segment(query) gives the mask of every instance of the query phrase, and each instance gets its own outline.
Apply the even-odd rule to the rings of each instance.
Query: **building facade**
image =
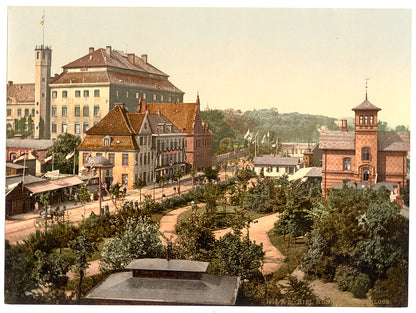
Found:
[[[140,101],[139,104],[138,112],[144,112],[148,111],[154,114],[158,114],[158,112],[164,115],[182,132],[186,134],[186,156],[187,172],[191,169],[202,170],[206,167],[212,166],[212,133],[209,129],[208,125],[203,122],[201,117],[199,96],[198,95],[195,103],[178,103],[174,102],[162,103],[148,103],[145,101]]]
[[[181,132],[162,114],[153,114],[148,112],[140,113],[129,113],[123,104],[118,104],[94,126],[87,130],[87,134],[78,148],[80,164],[87,165],[88,158],[101,155],[107,159],[114,165],[113,169],[104,170],[103,181],[107,184],[121,183],[129,189],[133,189],[134,182],[141,178],[145,183],[155,182],[158,177],[165,175],[171,179],[178,168],[185,172],[185,134]]]
[[[340,131],[321,131],[320,138],[319,147],[322,151],[322,188],[323,196],[326,196],[327,189],[332,188],[334,183],[341,183],[364,184],[368,189],[377,183],[384,182],[391,182],[396,187],[407,185],[407,159],[410,148],[409,132],[379,132],[377,127],[378,117],[378,113],[381,109],[370,103],[366,97],[365,101],[352,109],[355,113],[355,131],[350,133],[347,129],[347,122],[343,121]]]
[[[169,76],[156,68],[148,62],[148,56],[143,54],[140,58],[134,54],[125,53],[112,49],[111,45],[97,50],[90,48],[88,54],[64,66],[62,73],[53,80],[49,86],[51,99],[50,104],[50,131],[52,140],[60,134],[68,132],[83,137],[87,134],[87,130],[101,120],[107,113],[113,109],[115,103],[124,103],[127,111],[136,112],[138,102],[140,98],[156,102],[170,101],[183,102],[183,92],[176,87],[168,80]]]
[[[299,158],[295,157],[284,157],[279,155],[275,155],[271,154],[272,155],[266,155],[253,158],[253,163],[255,172],[259,175],[263,175],[266,177],[279,177],[285,175],[291,175],[295,173],[299,169],[300,165]]]

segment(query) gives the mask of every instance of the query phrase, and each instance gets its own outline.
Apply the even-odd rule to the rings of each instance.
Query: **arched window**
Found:
[[[368,116],[365,116],[365,120],[364,118],[365,122],[366,126],[368,123]]]
[[[107,136],[104,137],[103,141],[103,145],[106,146],[110,146],[111,142],[111,137],[107,135]]]
[[[347,171],[351,170],[351,158],[344,158],[343,161],[343,170],[347,170]]]
[[[359,124],[363,124],[363,117],[361,114],[359,117]]]
[[[13,152],[11,153],[10,154],[10,160],[13,161],[17,158],[17,154]]]
[[[374,122],[374,118],[371,114],[370,119],[370,124],[373,124]]]
[[[369,170],[367,169],[363,169],[362,176],[362,178],[363,182],[367,182],[369,179]]]

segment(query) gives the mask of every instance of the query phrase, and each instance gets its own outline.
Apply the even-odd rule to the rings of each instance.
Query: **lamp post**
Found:
[[[192,200],[190,204],[191,204],[192,212],[194,212],[195,208],[196,205],[194,201]]]

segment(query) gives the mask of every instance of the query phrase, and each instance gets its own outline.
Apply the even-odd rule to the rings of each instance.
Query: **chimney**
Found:
[[[107,53],[110,57],[111,55],[111,46],[106,46],[106,55]]]
[[[124,103],[115,103],[115,106],[120,106],[123,110],[124,108]]]
[[[343,132],[347,132],[347,120],[342,120],[341,123],[341,131]]]
[[[129,54],[127,54],[129,62],[133,64],[134,66],[135,64],[135,54],[131,53]]]
[[[142,60],[146,63],[148,63],[148,55],[146,54],[142,54],[141,56]]]
[[[22,140],[24,137],[24,135],[22,134],[15,134],[14,137],[14,139],[18,140]]]
[[[8,81],[8,87],[11,87],[13,85],[13,81]]]
[[[89,47],[89,54],[93,53],[94,51],[94,47]]]

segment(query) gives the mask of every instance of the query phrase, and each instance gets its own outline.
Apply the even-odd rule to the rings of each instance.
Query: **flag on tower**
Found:
[[[45,20],[45,15],[44,12],[41,18],[40,24],[43,26],[44,26]]]

